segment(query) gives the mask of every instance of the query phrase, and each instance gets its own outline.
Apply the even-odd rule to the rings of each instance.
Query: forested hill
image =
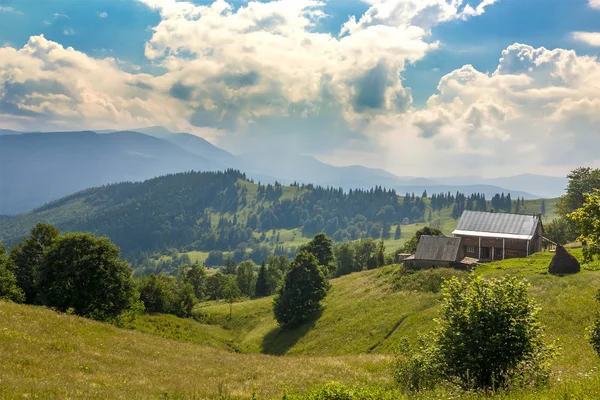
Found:
[[[152,179],[139,183],[120,183],[89,189],[63,198],[25,214],[0,219],[0,239],[10,245],[20,238],[37,222],[52,223],[63,231],[88,231],[109,237],[120,247],[125,256],[134,257],[141,252],[154,252],[174,248],[185,251],[200,250],[231,250],[242,244],[253,246],[264,240],[263,232],[279,229],[302,228],[304,236],[324,231],[338,240],[365,237],[380,237],[384,231],[388,233],[393,223],[423,221],[426,207],[424,200],[419,196],[398,197],[395,191],[379,187],[369,190],[353,190],[345,192],[341,189],[326,188],[309,185],[261,185],[248,181],[245,175],[235,170],[223,172],[194,172],[174,174]]]

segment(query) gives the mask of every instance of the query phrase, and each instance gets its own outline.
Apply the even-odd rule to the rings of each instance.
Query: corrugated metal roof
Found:
[[[535,233],[539,220],[539,216],[527,215],[472,211],[465,210],[453,234],[460,235],[488,236],[527,239],[531,239]]]
[[[461,240],[460,238],[456,238],[437,236],[430,236],[422,235],[420,238],[415,256],[415,260],[441,261],[454,262],[458,260]]]

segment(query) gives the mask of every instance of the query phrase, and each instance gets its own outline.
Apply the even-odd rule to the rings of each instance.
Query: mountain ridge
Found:
[[[0,214],[17,214],[86,188],[124,181],[139,181],[171,173],[190,171],[237,169],[243,171],[256,181],[289,184],[296,182],[346,189],[365,189],[379,186],[394,189],[401,193],[409,192],[448,193],[483,193],[488,197],[496,193],[510,193],[512,197],[534,198],[559,196],[566,185],[566,178],[524,174],[513,177],[487,179],[471,177],[437,178],[401,177],[384,170],[357,165],[335,166],[325,163],[310,155],[291,154],[287,152],[271,153],[258,152],[235,155],[214,145],[202,137],[188,133],[174,133],[163,127],[147,127],[121,131],[97,130],[54,132],[23,132],[4,130],[0,140]],[[530,186],[540,191],[529,190]]]

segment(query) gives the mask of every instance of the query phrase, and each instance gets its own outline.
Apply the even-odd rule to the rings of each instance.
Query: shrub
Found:
[[[596,313],[595,321],[592,326],[588,328],[588,338],[592,346],[598,355],[600,355],[600,313]],[[596,300],[600,303],[600,290],[596,294]]]
[[[0,299],[10,300],[16,302],[23,302],[25,298],[22,290],[18,287],[14,272],[14,265],[11,259],[6,254],[6,250],[2,242],[0,242]]]
[[[401,397],[401,394],[396,391],[380,387],[352,387],[333,382],[330,382],[322,387],[303,395],[284,395],[281,400],[396,400]]]
[[[394,290],[415,291],[437,293],[441,290],[445,281],[454,277],[460,277],[465,278],[469,275],[462,271],[450,268],[435,268],[427,270],[413,270],[402,266],[394,272],[393,283]]]
[[[408,390],[419,390],[422,385],[412,377],[419,371],[428,377],[424,382],[435,381],[436,374],[467,389],[478,388],[488,389],[546,383],[549,375],[549,361],[556,353],[555,347],[543,344],[543,329],[538,319],[539,309],[527,294],[528,283],[512,277],[486,280],[479,277],[469,281],[462,281],[455,277],[446,282],[440,316],[436,321],[437,326],[418,351],[412,354],[404,364],[400,358],[396,366],[396,379]]]
[[[393,375],[395,379],[404,392],[415,392],[434,389],[442,378],[441,366],[432,346],[426,345],[427,337],[420,338],[421,344],[417,349],[413,349],[405,343],[403,343],[404,351],[397,358],[393,366]]]

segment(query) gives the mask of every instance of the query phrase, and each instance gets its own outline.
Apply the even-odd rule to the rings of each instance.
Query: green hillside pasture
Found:
[[[21,305],[0,301],[0,352],[2,359],[0,366],[0,398],[75,398],[98,399],[113,398],[136,399],[225,399],[250,398],[255,388],[261,399],[280,397],[284,391],[299,392],[320,386],[329,381],[338,381],[350,384],[386,384],[391,381],[386,369],[392,359],[388,356],[378,355],[331,357],[297,356],[293,357],[278,357],[263,355],[238,354],[205,346],[122,329],[81,318],[56,313],[45,308]]]
[[[393,268],[389,267],[382,270],[367,271],[353,274],[332,280],[332,288],[324,302],[323,311],[302,327],[290,332],[280,331],[273,316],[272,307],[272,297],[242,302],[233,304],[233,317],[229,321],[229,305],[223,302],[215,302],[201,305],[195,310],[204,316],[205,321],[235,332],[239,341],[237,349],[243,352],[262,352],[272,354],[309,354],[330,355],[376,353],[391,353],[397,342],[392,341],[388,342],[388,337],[396,332],[402,324],[414,325],[414,320],[421,320],[421,314],[437,304],[440,295],[428,293],[394,291],[381,274],[389,274]]]
[[[291,332],[280,332],[272,316],[272,298],[245,301],[233,304],[233,318],[229,322],[229,305],[217,302],[202,305],[196,310],[205,316],[205,321],[235,332],[238,350],[244,352],[262,352],[278,354],[319,354],[326,355],[376,353],[392,354],[404,339],[414,343],[420,334],[431,330],[442,294],[419,291],[393,290],[394,267],[386,267],[378,270],[360,272],[332,280],[332,289],[325,300],[322,313],[303,327]],[[528,259],[513,259],[479,266],[473,274],[488,277],[514,275],[528,279],[531,284],[530,292],[542,307],[541,318],[547,329],[547,340],[558,339],[564,350],[556,363],[558,372],[569,375],[582,374],[599,365],[598,358],[593,352],[585,337],[585,330],[591,323],[597,306],[594,296],[600,285],[600,263],[584,265],[581,273],[570,276],[560,277],[551,275],[546,272],[553,253],[537,253]],[[582,250],[576,249],[572,251],[580,259]],[[424,277],[436,271],[424,271]]]

